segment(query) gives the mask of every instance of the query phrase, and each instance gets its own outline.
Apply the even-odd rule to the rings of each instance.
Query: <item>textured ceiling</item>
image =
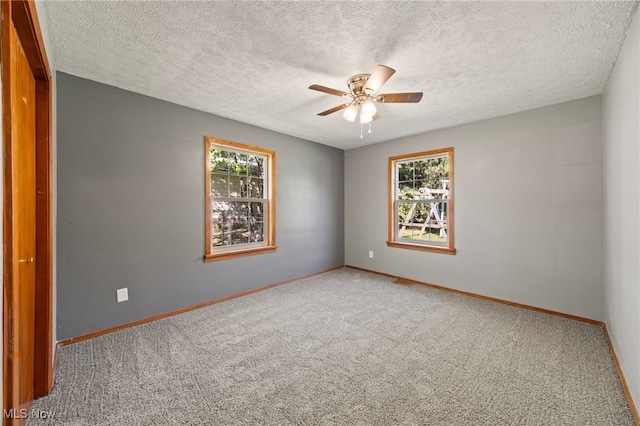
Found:
[[[397,2],[317,1],[275,2],[269,1],[193,2],[46,1],[45,5],[57,70],[276,131],[345,149],[602,93],[638,2],[617,1],[535,2]],[[424,99],[418,104],[387,104],[377,106],[381,119],[372,123],[372,133],[360,139],[359,123],[345,121],[339,112],[323,118],[315,114],[344,102],[341,98],[307,89],[313,83],[347,91],[346,80],[354,74],[371,72],[378,63],[390,66],[398,71],[385,85],[381,92],[424,91]]]

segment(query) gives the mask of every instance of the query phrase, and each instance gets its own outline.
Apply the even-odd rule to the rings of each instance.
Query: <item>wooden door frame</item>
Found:
[[[12,22],[19,37],[36,81],[36,202],[35,309],[34,398],[43,396],[51,392],[54,372],[52,348],[53,274],[52,165],[52,101],[51,76],[34,0],[1,1],[1,12],[2,48],[1,52],[2,72],[2,97],[4,158],[3,211],[4,236],[3,241],[3,320],[3,332],[4,408],[8,408],[8,403],[13,400],[15,384],[11,376],[11,359],[9,350],[12,346],[11,326],[14,320],[11,308],[8,304],[13,293],[14,280],[13,243],[13,221],[12,186],[13,182],[12,157],[12,130],[10,89],[12,84],[10,75],[11,53],[9,36]]]

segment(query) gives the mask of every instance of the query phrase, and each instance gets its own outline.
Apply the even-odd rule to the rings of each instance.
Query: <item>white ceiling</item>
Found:
[[[276,131],[344,149],[387,140],[602,93],[638,2],[619,1],[535,2],[404,2],[314,1],[280,2],[269,1],[193,2],[46,1],[45,6],[57,70]],[[344,102],[341,98],[307,89],[313,83],[347,91],[346,80],[354,74],[372,72],[377,63],[389,66],[398,71],[385,85],[381,92],[424,91],[420,104],[385,104],[377,106],[381,118],[372,124],[372,133],[360,139],[359,123],[344,120],[340,112],[322,118],[315,114]]]

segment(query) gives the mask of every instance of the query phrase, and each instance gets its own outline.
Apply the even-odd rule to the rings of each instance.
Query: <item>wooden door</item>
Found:
[[[12,233],[13,239],[13,267],[14,275],[12,293],[9,297],[9,306],[11,321],[9,325],[13,344],[8,355],[14,390],[11,408],[18,409],[28,407],[34,396],[35,287],[36,224],[35,220],[36,206],[35,202],[36,190],[35,164],[36,160],[36,82],[21,42],[12,23],[10,32],[11,42],[11,67],[10,87],[4,90],[10,90],[12,135],[11,136],[11,155],[13,215]]]
[[[53,386],[52,303],[53,296],[52,273],[53,266],[52,257],[53,235],[52,209],[51,75],[39,26],[35,3],[31,0],[0,1],[1,23],[1,35],[2,121],[4,166],[3,211],[4,234],[3,249],[3,350],[3,392],[4,425],[22,425],[26,420],[23,409],[29,409],[32,399],[48,394]]]

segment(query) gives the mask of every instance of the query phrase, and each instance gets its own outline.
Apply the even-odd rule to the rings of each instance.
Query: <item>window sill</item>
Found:
[[[420,251],[432,252],[437,253],[452,255],[456,255],[456,249],[454,248],[435,246],[428,246],[420,244],[401,243],[393,241],[387,241],[387,246],[391,247],[415,250]]]
[[[206,254],[203,259],[205,263],[231,259],[274,252],[277,250],[277,246],[267,246],[255,248],[234,250],[233,250],[216,253]]]

